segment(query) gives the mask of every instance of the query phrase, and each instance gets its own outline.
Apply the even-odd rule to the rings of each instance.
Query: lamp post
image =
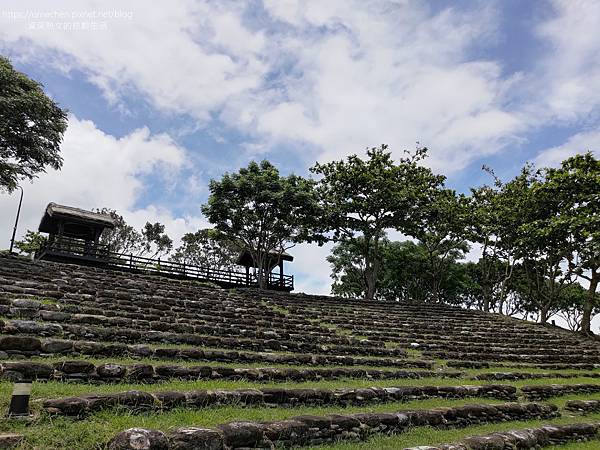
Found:
[[[13,250],[15,237],[17,229],[20,214],[23,197],[23,190],[21,186],[17,186],[20,190],[21,191],[18,209],[15,222],[10,245],[10,253],[12,254]]]

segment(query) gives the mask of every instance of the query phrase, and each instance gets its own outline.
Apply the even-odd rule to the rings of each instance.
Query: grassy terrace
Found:
[[[343,407],[305,407],[283,408],[226,406],[209,408],[201,410],[177,409],[161,413],[148,413],[132,414],[127,410],[108,410],[90,416],[83,420],[61,417],[52,417],[40,411],[40,403],[43,397],[54,397],[68,393],[70,385],[56,386],[60,383],[49,383],[45,385],[37,384],[33,392],[35,419],[28,423],[12,420],[0,421],[0,432],[18,432],[26,435],[26,443],[21,447],[38,449],[71,448],[92,449],[99,448],[117,433],[127,428],[140,427],[166,430],[187,425],[211,427],[224,422],[242,420],[253,420],[260,421],[282,419],[300,415],[349,414],[355,412],[390,412],[414,409],[426,409],[447,406],[456,406],[480,402],[491,403],[502,403],[501,401],[486,399],[468,399],[454,400],[432,399],[402,403],[398,402],[378,405]],[[495,431],[534,426],[549,423],[568,423],[600,420],[600,415],[576,416],[563,412],[563,418],[547,421],[514,422],[445,430],[417,428],[393,437],[374,437],[366,443],[341,443],[324,447],[337,450],[359,448],[402,448],[409,445],[422,445],[453,441],[465,436]],[[558,397],[551,402],[561,407],[568,400],[600,398],[599,394]],[[7,409],[12,383],[1,382],[0,387],[2,408]],[[84,392],[104,392],[104,387],[99,390],[89,387]],[[121,390],[138,386],[110,386]]]

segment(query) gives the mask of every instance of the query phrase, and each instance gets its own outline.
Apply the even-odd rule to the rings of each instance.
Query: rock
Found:
[[[41,350],[45,353],[67,353],[73,350],[73,341],[64,340],[48,339],[42,343]]]
[[[0,350],[10,350],[33,351],[37,351],[41,349],[41,343],[40,339],[32,337],[22,336],[2,336],[0,339]]]
[[[48,324],[34,321],[24,320],[12,320],[7,323],[7,326],[15,329],[18,333],[39,335],[40,336],[51,336],[55,335],[62,334],[63,330],[61,326],[56,324]]]
[[[256,423],[250,422],[229,422],[231,423],[222,424],[217,427],[223,434],[223,439],[225,446],[234,448],[241,447],[246,447],[253,448],[259,446],[263,441],[263,433]]]
[[[160,431],[137,428],[131,428],[120,433],[111,440],[108,446],[108,450],[168,450],[169,445],[166,435]]]
[[[175,450],[223,450],[223,437],[221,433],[216,430],[210,429],[191,427],[177,429],[169,434],[168,439],[169,439],[170,449]]]
[[[144,364],[134,364],[127,367],[126,373],[128,378],[135,380],[146,380],[154,378],[154,369],[152,365]]]
[[[32,299],[16,299],[12,300],[12,305],[17,308],[29,309],[33,309],[36,310],[40,308],[42,304],[42,303],[36,300]]]
[[[153,352],[153,350],[149,347],[145,345],[135,345],[129,346],[129,351],[133,354],[137,356],[144,357],[148,357],[152,356]]]
[[[49,379],[52,375],[54,371],[51,365],[47,364],[25,361],[21,362],[6,362],[1,364],[2,376],[9,372],[17,372],[23,376],[18,379],[26,378],[29,379],[36,379],[40,378],[45,379]],[[5,378],[13,379],[12,375]]]
[[[186,397],[185,393],[172,391],[174,392],[160,392],[154,393],[154,397],[159,400],[162,408],[166,409],[170,409],[175,408],[182,405],[186,403]]]
[[[88,374],[95,370],[95,366],[91,363],[86,361],[80,360],[75,360],[71,361],[67,361],[59,362],[54,364],[55,369],[66,374]]]
[[[43,320],[48,321],[65,322],[69,320],[71,316],[70,314],[62,312],[54,311],[41,310],[40,312],[39,310],[39,315]]]
[[[122,365],[118,364],[110,363],[106,363],[100,365],[96,367],[96,373],[102,378],[121,378],[125,375],[126,371],[126,367]]]
[[[23,435],[11,433],[5,434],[0,434],[0,449],[8,449],[13,448],[20,444],[23,439]]]
[[[116,394],[118,404],[130,408],[137,410],[142,409],[150,409],[154,406],[156,398],[152,394],[142,391],[131,390],[133,391],[127,391],[122,393]]]
[[[68,398],[54,399],[49,399],[44,401],[43,406],[47,412],[57,414],[80,417],[86,415],[88,412],[88,400],[81,397],[66,397]]]

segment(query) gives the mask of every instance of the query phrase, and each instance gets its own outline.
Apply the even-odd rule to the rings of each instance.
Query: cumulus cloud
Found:
[[[535,159],[535,162],[538,167],[550,167],[559,166],[562,161],[573,155],[589,151],[593,152],[596,156],[600,155],[600,130],[592,130],[594,131],[581,132],[569,137],[567,141],[560,145],[546,149],[539,153]]]
[[[6,48],[24,51],[23,58],[31,58],[42,50],[53,57],[44,59],[66,71],[78,69],[103,90],[108,101],[117,103],[130,93],[138,93],[159,110],[190,114],[203,124],[216,117],[254,139],[245,148],[275,148],[282,143],[297,142],[314,149],[302,157],[323,160],[336,158],[385,142],[398,154],[420,141],[434,150],[432,164],[447,171],[459,169],[478,157],[498,151],[522,129],[522,119],[505,105],[505,93],[513,80],[502,77],[498,62],[469,58],[470,48],[495,37],[497,12],[491,7],[474,8],[469,12],[446,9],[436,14],[423,4],[400,1],[265,1],[263,14],[242,5],[218,2],[180,0],[150,8],[142,1],[102,3],[102,9],[125,9],[132,14],[130,19],[109,19],[105,30],[91,32],[28,28],[28,20],[3,20],[0,35]],[[53,2],[52,10],[64,11],[95,10],[96,2]],[[4,8],[19,11],[28,7],[46,12],[46,4],[10,0]]]
[[[64,165],[61,171],[50,171],[42,175],[31,184],[23,182],[24,198],[19,229],[21,236],[27,229],[36,230],[46,205],[51,202],[75,206],[87,209],[109,207],[118,211],[133,225],[140,227],[148,220],[159,220],[167,225],[168,230],[175,236],[180,236],[183,232],[195,230],[202,223],[202,219],[193,217],[175,219],[169,211],[152,206],[142,209],[136,207],[136,201],[145,189],[141,176],[150,174],[167,184],[184,164],[185,152],[166,134],[151,135],[147,128],[138,129],[123,137],[117,138],[98,129],[93,122],[70,116],[62,147]],[[10,237],[18,202],[18,194],[0,196],[0,236]],[[6,241],[1,247],[8,246]]]
[[[3,1],[3,11],[13,12],[18,15],[1,18],[0,37],[6,48],[19,52],[16,56],[59,67],[66,72],[75,69],[84,71],[90,80],[104,92],[108,100],[116,103],[127,93],[142,93],[153,106],[168,111],[191,113],[201,120],[206,120],[213,109],[219,107],[228,98],[259,85],[267,69],[255,54],[263,47],[264,39],[261,32],[252,33],[241,24],[239,10],[224,10],[219,5],[183,0],[172,1],[160,7],[138,0],[125,3],[114,0],[102,2],[61,0],[52,2]],[[119,17],[72,18],[73,14],[103,14],[112,11],[123,13]],[[61,29],[76,23],[96,24],[97,30]],[[47,18],[26,17],[19,18],[19,13],[50,14]],[[46,58],[39,59],[40,51],[45,52]]]
[[[591,114],[597,114],[600,103],[600,41],[594,31],[600,29],[600,3],[594,0],[552,0],[553,16],[539,23],[536,29],[537,34],[547,45],[546,57],[542,58],[539,76],[539,84],[535,84],[543,109],[540,113],[546,120],[549,114],[554,118],[571,122],[580,119],[589,119]]]

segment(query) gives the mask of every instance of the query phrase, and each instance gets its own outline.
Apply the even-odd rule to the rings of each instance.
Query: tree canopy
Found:
[[[269,266],[269,262],[297,243],[311,239],[311,231],[319,216],[313,181],[296,175],[281,176],[277,168],[267,161],[253,162],[236,173],[225,173],[220,180],[211,180],[209,187],[210,193],[208,201],[202,208],[203,213],[214,226],[234,248],[250,251],[257,273],[260,288],[266,287]]]
[[[223,270],[232,269],[239,254],[239,251],[223,238],[220,233],[212,229],[201,229],[194,233],[186,233],[182,238],[182,244],[176,249],[170,259],[175,262]]]
[[[21,180],[32,179],[47,168],[60,169],[62,165],[62,159],[60,155],[60,144],[67,125],[67,112],[61,108],[43,92],[41,85],[24,74],[15,70],[8,59],[0,56],[0,188],[12,192]]]
[[[112,229],[105,229],[100,239],[100,244],[109,245],[112,252],[127,254],[151,258],[158,258],[168,254],[172,249],[173,244],[172,240],[165,232],[165,226],[158,222],[154,223],[146,222],[145,226],[139,231],[127,223],[123,217],[114,210],[106,208],[95,210],[101,213],[110,215],[117,225]]]
[[[364,265],[364,276],[366,283],[365,298],[370,299],[375,297],[380,266],[380,244],[387,229],[395,229],[407,235],[413,235],[423,220],[425,207],[431,200],[444,181],[444,176],[433,174],[431,170],[418,163],[426,157],[427,152],[426,148],[419,148],[413,153],[395,163],[385,144],[379,147],[368,149],[365,160],[354,154],[343,160],[313,166],[310,171],[321,176],[317,188],[322,214],[319,227],[323,233],[332,233],[331,238],[335,242],[355,240],[354,246],[360,246]]]

